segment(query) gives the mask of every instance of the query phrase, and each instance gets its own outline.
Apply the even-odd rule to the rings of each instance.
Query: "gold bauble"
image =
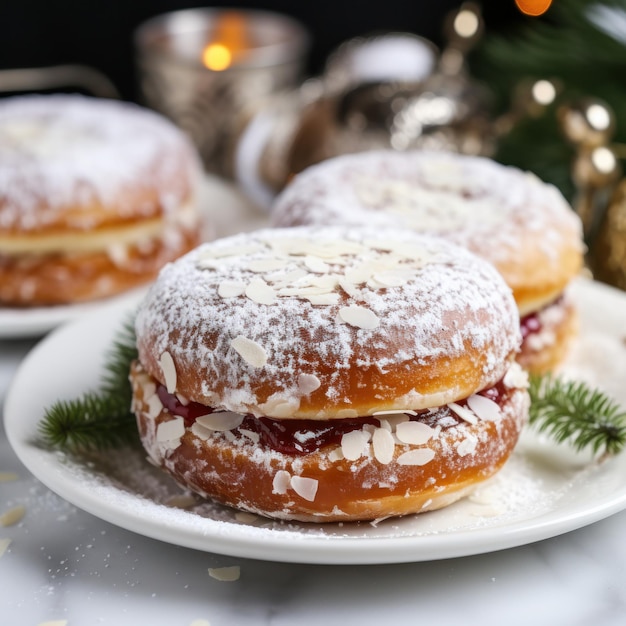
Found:
[[[590,264],[596,279],[626,290],[626,180],[621,180],[618,184],[606,210],[597,235],[590,251]]]
[[[561,106],[558,111],[558,119],[565,136],[572,144],[592,147],[605,145],[610,142],[615,130],[615,120],[612,108],[599,99],[586,98],[579,101]]]

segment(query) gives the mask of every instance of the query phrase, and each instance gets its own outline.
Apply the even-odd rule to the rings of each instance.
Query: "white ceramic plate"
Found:
[[[107,299],[84,303],[43,307],[21,308],[0,307],[0,339],[28,338],[41,336],[53,329],[65,323],[73,321],[90,314],[102,307],[112,304],[122,305],[127,302],[136,302],[145,294],[146,288],[142,287]]]
[[[564,446],[558,447],[527,433],[503,470],[470,497],[440,511],[374,523],[312,525],[274,522],[201,501],[191,499],[160,471],[149,465],[139,450],[116,451],[89,461],[42,449],[36,445],[37,427],[45,408],[58,398],[70,399],[98,384],[103,358],[115,334],[129,314],[129,307],[117,305],[58,329],[41,342],[25,359],[14,380],[6,400],[5,417],[7,436],[19,458],[45,485],[73,504],[101,518],[132,531],[178,545],[235,556],[290,562],[353,564],[425,561],[483,553],[530,543],[579,528],[626,508],[626,453],[599,466]],[[579,281],[572,292],[580,307],[582,323],[581,340],[567,366],[567,373],[603,387],[626,406],[626,391],[622,386],[626,376],[626,294],[595,283]]]

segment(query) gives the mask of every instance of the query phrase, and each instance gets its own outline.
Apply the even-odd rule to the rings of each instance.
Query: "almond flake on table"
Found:
[[[23,518],[27,509],[22,505],[18,505],[3,513],[0,517],[0,526],[5,527],[14,525],[20,522]]]
[[[52,620],[50,621],[41,622],[36,626],[67,626],[69,621],[65,620]]]
[[[211,577],[217,580],[224,582],[233,582],[239,580],[240,576],[240,566],[227,566],[229,567],[212,568],[208,568],[208,572]]]
[[[211,626],[209,621],[208,620],[200,619],[195,619],[188,625],[191,626]]]
[[[11,472],[6,472],[2,471],[4,472],[0,472],[0,482],[9,482],[18,480],[19,477],[17,473]]]
[[[0,538],[0,557],[2,557],[5,553],[12,541],[10,538]]]

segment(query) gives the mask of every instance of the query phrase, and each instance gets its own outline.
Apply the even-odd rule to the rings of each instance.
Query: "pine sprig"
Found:
[[[88,391],[78,398],[70,400],[59,400],[47,409],[39,426],[39,435],[44,446],[74,452],[85,452],[117,447],[137,441],[137,431],[135,418],[130,409],[132,393],[129,377],[130,364],[137,357],[136,340],[132,320],[128,320],[123,326],[115,338],[110,351],[105,356],[104,371],[99,388],[95,391]]]
[[[529,419],[532,426],[540,432],[544,432],[558,443],[568,443],[578,450],[589,449],[595,454],[601,452],[602,458],[619,453],[626,444],[626,414],[617,403],[605,394],[579,381],[567,381],[548,375],[539,377],[531,377],[529,391],[531,402]]]

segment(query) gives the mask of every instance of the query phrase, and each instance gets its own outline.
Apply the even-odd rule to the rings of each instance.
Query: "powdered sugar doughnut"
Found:
[[[535,176],[485,158],[443,152],[417,151],[407,152],[375,151],[341,156],[311,167],[298,175],[277,199],[272,209],[272,224],[279,226],[310,224],[366,225],[370,227],[398,227],[437,234],[470,249],[495,265],[512,289],[522,318],[534,316],[523,332],[532,339],[523,345],[520,361],[531,369],[539,371],[552,368],[564,354],[566,345],[576,329],[575,309],[561,297],[567,286],[583,265],[582,227],[579,219],[556,188],[541,181]]]
[[[512,365],[520,340],[517,311],[510,291],[495,269],[469,252],[437,238],[388,230],[313,227],[263,230],[205,244],[163,269],[138,310],[136,325],[139,359],[133,368],[134,406],[143,443],[153,460],[198,493],[237,507],[275,517],[308,520],[367,519],[437,508],[455,500],[501,467],[515,444],[528,407],[524,379]]]
[[[107,296],[151,280],[163,264],[179,256],[198,243],[198,217],[194,206],[196,188],[201,170],[195,151],[180,131],[157,114],[127,103],[68,95],[52,95],[8,98],[0,102],[0,302],[12,305],[52,304],[85,300]]]

